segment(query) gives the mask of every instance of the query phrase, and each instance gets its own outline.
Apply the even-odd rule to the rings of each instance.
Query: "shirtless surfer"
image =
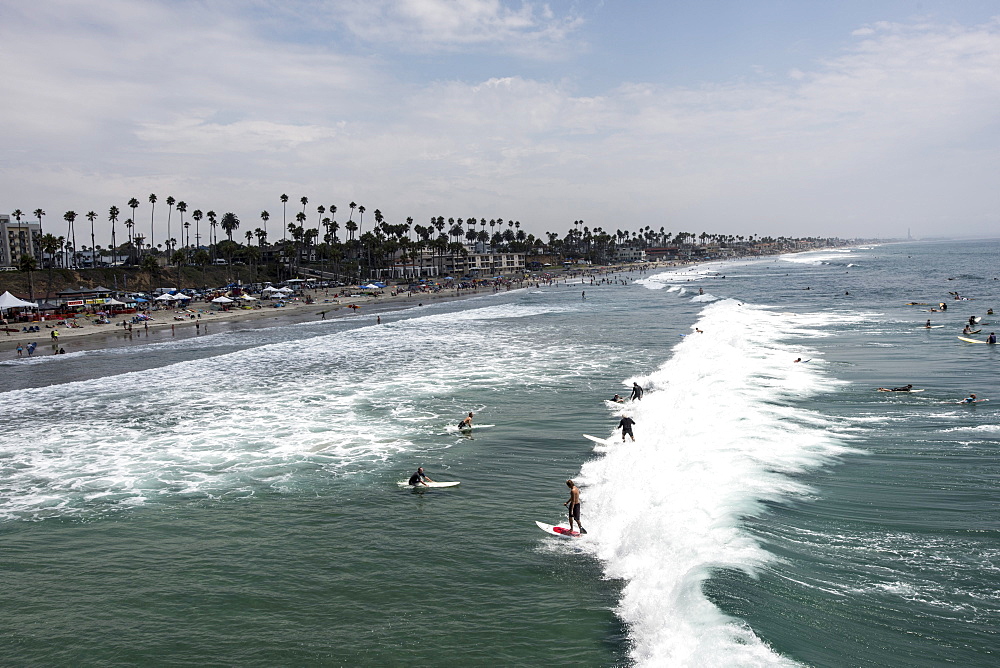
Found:
[[[474,415],[473,412],[469,412],[468,414],[458,425],[459,430],[463,430],[464,431],[472,429],[472,423]]]
[[[570,531],[573,531],[574,523],[574,518],[579,529],[579,534],[586,534],[587,532],[582,526],[580,519],[581,513],[580,491],[576,486],[573,480],[567,480],[566,484],[570,489],[570,498],[564,504],[568,511]]]

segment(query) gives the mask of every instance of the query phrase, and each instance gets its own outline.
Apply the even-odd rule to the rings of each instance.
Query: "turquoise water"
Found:
[[[364,316],[0,363],[8,391],[0,395],[0,538],[4,665],[74,664],[393,665],[636,665],[993,666],[1000,585],[997,349],[957,341],[965,319],[1000,306],[1000,243],[951,243],[880,246],[615,277],[614,282],[534,288],[385,314],[379,327]],[[547,537],[533,523],[560,521],[569,476],[581,484],[587,539],[575,541]],[[636,421],[636,443],[596,445],[581,435],[611,436],[622,407],[603,402],[635,381],[647,387],[643,401],[623,407]],[[414,492],[395,485],[421,464],[437,480],[462,480],[459,488]],[[905,303],[948,300],[950,290],[974,297],[937,314]],[[909,395],[873,392],[875,387],[909,383],[927,391]],[[471,409],[479,426],[467,439],[453,425]],[[994,401],[973,406],[955,403],[971,391]],[[928,317],[945,328],[919,328]]]

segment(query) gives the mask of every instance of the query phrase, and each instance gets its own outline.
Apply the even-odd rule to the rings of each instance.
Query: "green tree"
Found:
[[[120,213],[119,209],[115,206],[111,206],[109,209],[109,220],[112,224],[111,231],[112,261],[113,266],[117,263],[117,258],[116,235],[115,225]]]
[[[239,228],[240,222],[237,216],[233,212],[228,212],[223,215],[220,225],[226,233],[229,241],[232,242],[232,237],[235,230]]]
[[[29,253],[23,253],[18,260],[18,267],[19,271],[26,272],[28,275],[29,293],[29,299],[34,302],[33,281],[33,272],[37,267],[37,262],[35,257]]]

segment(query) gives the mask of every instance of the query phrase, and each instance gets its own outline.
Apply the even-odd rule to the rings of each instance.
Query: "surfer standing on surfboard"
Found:
[[[632,392],[630,396],[630,400],[641,400],[644,392],[643,387],[639,386],[637,382],[633,382]]]
[[[570,531],[573,531],[574,518],[579,529],[579,534],[587,534],[580,521],[581,511],[580,491],[576,486],[573,480],[567,480],[566,484],[570,489],[570,498],[563,504],[568,508],[568,512]]]
[[[426,485],[427,482],[435,482],[426,475],[422,467],[418,467],[417,471],[409,478],[408,483],[410,485]]]
[[[618,427],[622,429],[622,440],[624,443],[626,435],[631,438],[634,443],[635,441],[631,426],[636,423],[629,415],[624,415],[620,421]]]

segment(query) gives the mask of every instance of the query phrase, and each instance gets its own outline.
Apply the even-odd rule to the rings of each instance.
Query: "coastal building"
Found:
[[[615,252],[615,261],[618,263],[628,263],[641,262],[646,260],[646,250],[642,248],[630,246],[619,246]]]
[[[19,221],[6,214],[0,214],[0,267],[16,267],[23,255],[33,255],[41,266],[41,227],[37,222]]]
[[[446,268],[451,275],[458,277],[468,276],[477,277],[494,276],[524,272],[526,255],[522,253],[478,253],[454,254],[446,257]]]

